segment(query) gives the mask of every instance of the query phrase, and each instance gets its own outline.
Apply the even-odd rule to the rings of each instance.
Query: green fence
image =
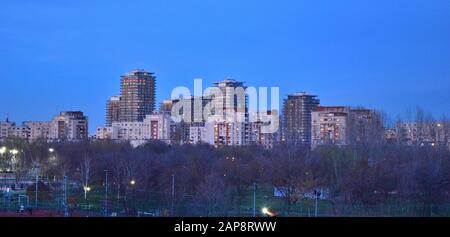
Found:
[[[246,194],[240,201],[226,202],[204,202],[192,196],[179,197],[175,200],[167,199],[169,195],[165,193],[152,192],[148,190],[130,190],[120,193],[117,189],[109,188],[107,202],[104,187],[93,187],[91,191],[85,194],[81,187],[72,185],[67,188],[67,196],[60,185],[54,185],[58,187],[51,191],[38,191],[38,202],[35,203],[35,191],[21,191],[5,193],[0,193],[0,212],[17,212],[24,211],[28,208],[34,210],[47,210],[63,217],[65,209],[64,203],[67,198],[69,216],[139,216],[143,217],[162,216],[253,216],[253,198],[252,193]],[[266,193],[259,193],[256,198],[256,216],[262,216],[261,209],[265,207],[269,208],[281,216],[310,217],[336,217],[340,216],[359,217],[450,217],[450,203],[437,205],[423,204],[399,203],[372,205],[334,205],[329,201],[305,199],[299,201],[288,209],[283,199],[274,197]]]

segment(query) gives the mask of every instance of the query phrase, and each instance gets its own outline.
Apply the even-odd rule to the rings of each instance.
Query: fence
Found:
[[[249,217],[253,216],[253,198],[248,194],[239,205],[235,202],[221,201],[204,202],[192,196],[179,197],[173,202],[164,197],[171,196],[166,193],[153,192],[146,190],[129,190],[125,193],[121,193],[113,188],[109,188],[108,198],[105,202],[106,193],[103,187],[96,187],[86,195],[81,187],[72,184],[67,190],[67,199],[62,188],[51,191],[38,191],[38,200],[36,204],[34,191],[8,192],[0,193],[0,215],[18,215],[29,212],[36,216],[64,216],[64,205],[66,198],[70,216],[137,216],[144,217],[167,216],[245,216]],[[257,216],[263,216],[260,210],[264,207],[272,208],[279,216],[306,217],[336,217],[340,216],[359,217],[419,217],[423,216],[432,217],[450,217],[450,204],[433,205],[397,203],[372,205],[334,205],[330,202],[322,200],[316,202],[310,199],[301,200],[291,207],[289,211],[282,199],[269,196],[259,196],[256,200]]]

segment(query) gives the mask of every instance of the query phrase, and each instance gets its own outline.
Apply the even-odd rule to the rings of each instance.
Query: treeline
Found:
[[[327,190],[327,200],[331,203],[334,215],[344,215],[343,207],[364,205],[393,204],[397,203],[401,205],[411,204],[422,207],[417,210],[417,215],[429,215],[431,205],[446,204],[450,199],[450,151],[445,147],[417,146],[406,146],[397,144],[355,145],[343,147],[329,146],[322,146],[313,150],[297,146],[279,145],[268,151],[256,146],[215,148],[208,145],[195,145],[171,146],[160,143],[150,143],[134,149],[128,143],[98,142],[74,143],[55,143],[51,144],[41,141],[29,144],[16,140],[9,140],[0,145],[18,149],[16,170],[19,177],[24,177],[38,166],[41,176],[60,179],[65,175],[83,185],[105,185],[105,170],[108,170],[109,185],[116,187],[122,195],[129,195],[131,187],[145,192],[140,192],[140,198],[145,199],[155,194],[169,208],[172,200],[178,215],[225,215],[229,210],[238,211],[244,201],[252,191],[253,185],[273,187],[282,192],[285,205],[284,213],[289,214],[306,193],[310,193],[316,190]],[[135,180],[135,185],[130,185],[131,180]],[[3,155],[3,161],[8,158]],[[172,191],[174,179],[174,194]]]

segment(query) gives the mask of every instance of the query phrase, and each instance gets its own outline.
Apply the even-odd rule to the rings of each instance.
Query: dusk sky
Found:
[[[170,96],[173,88],[179,86],[193,87],[193,78],[204,78],[204,88],[226,77],[246,82],[247,86],[280,86],[281,100],[289,93],[304,91],[318,95],[323,105],[360,105],[385,111],[394,119],[419,106],[439,118],[443,115],[450,116],[450,0],[340,0],[280,0],[188,0],[96,1],[88,0],[68,1],[2,0],[0,4],[0,121],[9,114],[11,120],[19,122],[27,120],[49,120],[61,110],[81,110],[89,116],[91,134],[95,127],[104,125],[106,99],[119,93],[120,75],[135,68],[141,68],[154,72],[157,77],[157,103]]]

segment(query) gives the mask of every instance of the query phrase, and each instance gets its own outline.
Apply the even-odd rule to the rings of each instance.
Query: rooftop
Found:
[[[288,96],[293,97],[308,96],[313,97],[317,97],[316,95],[312,95],[307,93],[308,92],[295,92],[297,93],[288,94]]]
[[[124,74],[124,76],[128,76],[141,75],[152,75],[154,74],[143,69],[134,69]]]

